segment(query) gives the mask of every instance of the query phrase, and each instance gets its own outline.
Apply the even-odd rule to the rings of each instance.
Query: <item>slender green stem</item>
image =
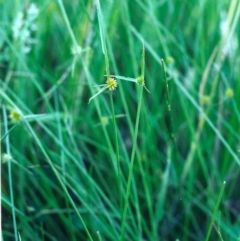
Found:
[[[143,42],[142,51],[141,66],[141,76],[144,80],[145,72],[145,47]]]
[[[65,180],[66,175],[65,158],[64,152],[62,148],[60,151],[61,162],[61,166],[63,178]],[[56,122],[57,120],[58,136],[58,137],[61,143],[63,143],[63,139],[62,132],[63,134],[62,127],[60,119],[60,116],[58,115],[56,115],[57,119]],[[57,93],[55,90],[54,95],[54,99],[55,107],[58,114],[59,112],[59,102]]]
[[[78,44],[77,40],[74,34],[72,29],[68,18],[63,4],[62,0],[58,0],[59,5],[65,22],[67,26],[67,29],[70,35],[72,42],[73,46],[72,47],[77,54],[74,56],[73,61],[71,67],[71,74],[73,78],[76,63],[78,59],[79,55],[78,55],[82,49]]]
[[[114,130],[115,139],[116,149],[117,169],[118,167],[118,181],[119,193],[120,207],[120,211],[122,211],[122,191],[121,174],[121,168],[119,154],[119,145],[118,140],[117,129],[115,113],[113,100],[112,91],[110,94],[110,99],[111,105],[112,115]]]
[[[12,173],[11,162],[12,162],[10,158],[9,158],[8,162],[8,178],[9,182],[10,198],[12,210],[13,225],[14,231],[15,240],[18,241],[18,237],[17,228],[16,218],[14,202],[13,186],[12,183]],[[3,116],[5,125],[5,133],[8,133],[8,123],[6,109],[5,105],[3,105]],[[9,135],[6,135],[5,144],[6,142],[6,150],[8,157],[10,157],[11,157],[10,146],[10,144]]]
[[[121,225],[121,233],[120,240],[122,241],[124,240],[125,232],[125,225],[127,212],[129,199],[131,184],[133,177],[133,171],[135,155],[137,148],[137,140],[139,123],[141,110],[142,103],[143,89],[145,85],[144,86],[145,66],[145,48],[143,43],[142,53],[141,64],[141,75],[140,77],[141,81],[139,84],[140,87],[139,100],[137,112],[137,116],[136,120],[134,133],[133,140],[133,148],[132,150],[130,163],[129,172],[127,183],[127,187],[125,199]],[[138,219],[140,225],[141,214],[140,216],[140,214],[139,209],[137,209]],[[141,231],[141,228],[139,224],[139,231]],[[141,236],[141,232],[139,235]]]
[[[214,221],[216,217],[219,206],[220,203],[223,195],[226,183],[225,181],[224,181],[221,188],[219,196],[217,202],[215,206],[214,212],[211,220],[210,225],[208,229],[207,235],[205,241],[208,241],[211,233],[211,231],[213,227]]]
[[[109,78],[110,74],[109,62],[107,52],[105,55],[105,61],[106,67],[105,67],[107,78]]]
[[[105,59],[105,68],[107,79],[110,77],[110,73],[109,62],[108,53],[106,45],[106,34],[105,27],[102,14],[100,2],[99,0],[96,0],[97,10],[98,19],[100,35],[101,43],[102,47],[102,51],[104,55]],[[111,92],[110,97],[111,107],[112,115],[114,130],[115,139],[116,149],[117,168],[118,184],[119,191],[120,207],[120,211],[122,215],[122,193],[121,174],[121,169],[119,155],[119,146],[118,141],[117,130],[115,114],[113,99],[112,93]]]
[[[97,231],[97,234],[99,241],[102,241],[101,235],[99,231]]]
[[[21,236],[19,232],[18,231],[19,241],[21,241]]]
[[[104,55],[105,59],[105,63],[106,67],[105,67],[107,78],[109,78],[110,74],[109,63],[108,54],[106,44],[106,36],[105,27],[102,14],[100,2],[99,0],[96,0],[97,10],[98,20],[99,26],[100,36],[102,47],[102,51]]]
[[[106,45],[106,36],[105,27],[102,14],[100,2],[99,0],[96,0],[97,11],[99,27],[101,43],[102,47],[102,51],[104,55],[105,59],[105,69],[107,77],[107,80],[110,76],[110,71],[109,64],[108,53]],[[120,199],[120,210],[122,210],[122,201],[121,192],[122,194],[121,188],[122,190],[121,183],[121,172],[120,168],[119,151],[119,146],[118,141],[117,130],[115,114],[113,101],[112,92],[110,95],[111,108],[113,121],[115,139],[116,147],[116,151],[117,167],[118,183]]]
[[[120,240],[123,241],[124,241],[125,225],[127,212],[128,206],[129,197],[130,193],[131,184],[133,176],[133,172],[134,162],[137,145],[138,130],[140,117],[142,101],[143,91],[143,85],[140,85],[140,89],[139,102],[137,112],[137,116],[135,126],[134,136],[132,153],[131,154],[131,158],[130,162],[129,173],[127,183],[127,187],[124,205],[123,216],[122,214],[121,231],[121,235]]]
[[[176,145],[174,132],[173,123],[173,119],[171,109],[170,97],[169,93],[169,89],[168,82],[167,80],[165,66],[163,58],[161,61],[162,65],[164,80],[165,80],[166,92],[166,98],[165,98],[166,100],[167,108],[170,120],[169,134],[171,138],[172,146],[173,147],[177,146]]]
[[[6,137],[7,136],[11,133],[10,132],[14,130],[20,123],[17,123],[9,129],[7,130],[9,131],[2,136],[1,137],[0,141],[2,142]]]
[[[214,223],[214,227],[219,237],[220,241],[224,241],[220,231]]]
[[[68,31],[72,40],[74,47],[76,46],[77,48],[78,44],[77,41],[72,29],[67,15],[63,4],[62,0],[58,0],[59,6],[63,15],[64,20],[67,26]]]
[[[62,178],[65,183],[66,180],[66,171],[65,158],[65,154],[63,149],[61,147],[60,152],[61,166],[62,174],[63,178]],[[63,143],[64,143],[63,137],[62,134],[63,133],[62,126],[61,122],[60,117],[59,115],[56,115],[57,128],[58,132],[58,137],[60,142]],[[54,91],[54,99],[55,107],[58,114],[59,112],[59,99],[57,91]],[[74,233],[75,232],[68,231],[71,229],[67,230],[68,233],[71,238],[72,241],[75,240]],[[69,208],[70,208],[70,204],[68,199],[66,197],[66,207]],[[74,224],[70,221],[69,223],[69,227],[72,227],[73,225]],[[69,214],[68,216],[69,220],[71,220],[71,215]]]
[[[172,146],[170,145],[168,146],[167,155],[167,163],[164,174],[164,178],[163,178],[159,193],[157,198],[157,202],[155,210],[155,219],[158,224],[160,223],[163,217],[164,213],[164,206],[166,198],[168,183],[170,179],[169,176],[171,167],[172,159]]]

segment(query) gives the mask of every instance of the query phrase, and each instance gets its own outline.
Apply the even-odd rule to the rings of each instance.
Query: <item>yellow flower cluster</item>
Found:
[[[117,87],[117,81],[113,78],[108,78],[106,82],[107,86],[107,88],[111,91],[115,90]]]

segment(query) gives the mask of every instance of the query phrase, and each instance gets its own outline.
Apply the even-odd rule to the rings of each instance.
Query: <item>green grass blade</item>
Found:
[[[213,226],[217,213],[219,207],[224,191],[226,183],[225,181],[224,181],[221,188],[218,199],[215,206],[212,218],[211,217],[211,221],[208,229],[207,235],[205,239],[205,241],[208,241],[210,237],[210,236]]]
[[[12,163],[10,158],[7,163],[8,165],[8,180],[9,184],[10,196],[12,210],[13,228],[14,233],[15,241],[18,241],[18,231],[17,226],[15,209],[14,198],[13,187],[12,170]],[[3,107],[3,118],[5,130],[5,133],[9,133],[8,127],[8,123],[6,109],[4,104]],[[11,157],[10,144],[10,142],[9,135],[6,135],[5,144],[6,142],[6,154],[10,157]]]

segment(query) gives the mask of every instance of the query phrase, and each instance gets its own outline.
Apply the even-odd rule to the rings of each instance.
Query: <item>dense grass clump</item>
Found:
[[[198,240],[240,240],[240,193],[239,188],[240,172],[240,30],[239,26],[240,12],[240,2],[236,0],[187,1],[175,0],[137,0],[129,1],[97,0],[67,1],[57,0],[15,1],[11,0],[0,2],[0,37],[1,163],[2,240],[31,240],[38,241],[49,240],[134,241],[179,240],[183,241]]]

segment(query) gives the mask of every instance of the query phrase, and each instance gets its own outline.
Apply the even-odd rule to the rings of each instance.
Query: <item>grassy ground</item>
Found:
[[[240,30],[239,26],[240,2],[236,0],[185,1],[179,0],[158,1],[154,0],[115,1],[111,0],[101,1],[101,7],[97,0],[81,1],[15,1],[1,1],[0,44],[1,149],[2,159],[1,165],[2,240],[69,240],[73,241],[86,240],[154,241],[159,240],[240,240],[240,194],[239,190],[240,110]],[[118,82],[115,90],[108,89],[114,85],[105,85],[109,75],[115,75]],[[96,97],[97,91],[105,89]]]

